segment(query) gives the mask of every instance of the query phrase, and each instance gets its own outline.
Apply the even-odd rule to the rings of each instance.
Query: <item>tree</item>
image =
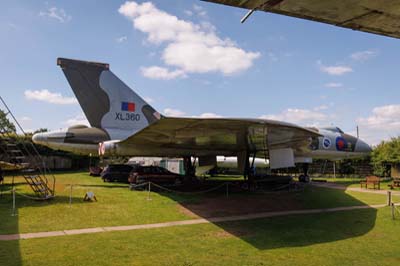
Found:
[[[46,128],[40,128],[36,130],[32,133],[34,134],[39,133],[48,132],[48,129]]]
[[[374,149],[371,155],[371,159],[374,169],[375,174],[382,176],[387,175],[389,170],[388,165],[393,164],[400,164],[400,137],[396,137],[398,138],[393,138],[389,141],[383,141],[378,145]]]
[[[0,130],[3,131],[7,132],[11,132],[15,133],[16,132],[16,128],[14,124],[8,119],[6,113],[2,110],[0,108]]]

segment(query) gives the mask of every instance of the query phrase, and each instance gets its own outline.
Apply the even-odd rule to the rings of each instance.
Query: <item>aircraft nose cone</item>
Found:
[[[45,133],[37,133],[32,136],[32,141],[37,144],[42,144],[46,142],[47,142],[47,137]]]
[[[366,155],[372,152],[372,148],[365,142],[361,140],[358,140],[356,144],[355,151],[356,152],[365,153]]]

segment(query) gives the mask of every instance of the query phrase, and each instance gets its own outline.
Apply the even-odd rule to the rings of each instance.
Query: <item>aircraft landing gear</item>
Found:
[[[308,163],[304,163],[303,166],[303,174],[299,176],[299,182],[307,183],[310,182],[310,177],[308,175],[308,171],[309,165]]]
[[[185,175],[188,177],[195,177],[195,159],[192,163],[191,157],[189,156],[183,158],[184,160],[184,165]]]
[[[254,152],[254,157],[252,158],[252,162],[250,166],[250,154],[248,151],[246,154],[245,168],[244,171],[244,179],[247,180],[247,187],[250,189],[255,189],[256,185],[255,179],[254,164],[256,154]]]

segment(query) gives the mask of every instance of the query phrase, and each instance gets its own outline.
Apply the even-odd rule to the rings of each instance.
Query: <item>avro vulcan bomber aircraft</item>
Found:
[[[248,174],[251,167],[251,158],[268,158],[271,169],[293,167],[297,163],[309,164],[314,157],[335,160],[360,157],[370,154],[371,149],[365,142],[344,132],[336,127],[318,129],[304,127],[282,121],[259,119],[227,118],[198,118],[166,117],[159,113],[111,72],[108,64],[60,58],[56,61],[62,69],[91,126],[73,126],[64,131],[34,134],[33,142],[53,148],[83,154],[98,154],[104,156],[142,156],[183,157],[189,163],[185,163],[187,173],[193,173],[191,157],[198,158],[198,166],[216,165],[216,156],[237,156],[238,168]]]

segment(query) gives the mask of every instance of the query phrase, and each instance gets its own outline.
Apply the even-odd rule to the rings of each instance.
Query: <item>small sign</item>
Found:
[[[83,200],[86,201],[96,201],[97,203],[97,199],[94,193],[95,192],[89,191],[88,192],[87,191]]]

